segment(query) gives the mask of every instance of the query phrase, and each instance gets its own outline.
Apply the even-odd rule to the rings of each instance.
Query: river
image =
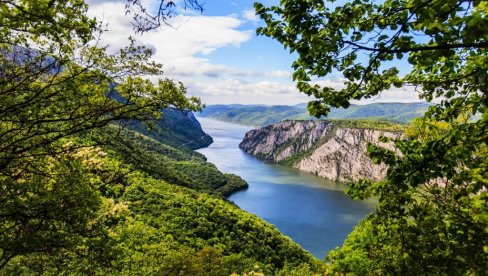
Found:
[[[305,172],[279,165],[269,163],[258,159],[240,150],[238,145],[250,127],[233,124],[204,118],[198,118],[205,132],[214,138],[214,142],[211,146],[197,151],[206,156],[209,162],[213,163],[223,172],[236,174],[246,180],[249,184],[249,189],[234,193],[228,198],[241,208],[260,217],[270,223],[276,226],[279,230],[318,258],[323,259],[328,251],[342,245],[347,235],[352,231],[353,227],[373,209],[375,205],[374,201],[355,201],[344,195],[345,185],[324,179]]]

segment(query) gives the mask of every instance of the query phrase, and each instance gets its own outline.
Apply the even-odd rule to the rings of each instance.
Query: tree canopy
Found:
[[[248,185],[238,176],[222,173],[202,155],[190,150],[192,141],[207,143],[198,123],[187,112],[201,109],[200,99],[186,96],[186,87],[169,79],[161,79],[161,65],[151,61],[151,52],[130,39],[128,46],[113,54],[100,45],[99,36],[103,33],[101,23],[85,15],[88,7],[83,0],[8,0],[0,2],[0,275],[66,274],[111,275],[229,275],[235,273],[274,273],[279,270],[322,271],[322,264],[271,225],[228,202],[223,197]],[[165,135],[158,135],[141,123],[164,128]]]
[[[356,0],[345,2],[310,0],[284,1],[278,6],[266,7],[260,3],[255,4],[256,12],[265,22],[267,26],[258,29],[256,33],[274,38],[299,56],[293,64],[295,72],[293,76],[300,91],[317,99],[308,104],[309,111],[316,116],[327,115],[331,107],[348,107],[351,101],[369,98],[387,92],[392,87],[414,86],[420,98],[428,101],[437,100],[438,104],[431,106],[422,119],[417,120],[408,137],[395,141],[397,152],[370,146],[369,152],[374,161],[389,164],[388,178],[377,183],[362,181],[352,184],[349,194],[357,198],[376,196],[380,202],[375,213],[356,229],[342,248],[330,254],[329,258],[336,271],[361,274],[365,271],[376,271],[381,274],[386,273],[456,274],[467,273],[481,274],[488,270],[488,207],[487,203],[488,175],[488,108],[488,50],[488,2],[471,0],[388,0],[382,1]],[[342,89],[317,85],[316,81],[337,72],[341,72],[346,80]],[[469,120],[474,115],[479,117],[475,120]]]
[[[77,143],[77,149],[70,145],[76,135],[104,127],[113,122],[125,119],[147,120],[160,116],[160,109],[166,107],[196,110],[201,107],[199,99],[186,96],[185,86],[168,79],[159,79],[155,84],[146,77],[162,75],[161,65],[150,60],[151,51],[130,40],[129,45],[113,55],[97,44],[102,30],[98,21],[85,15],[88,7],[82,0],[32,0],[28,1],[0,1],[0,98],[0,268],[16,255],[42,251],[48,252],[60,247],[67,247],[86,236],[93,235],[94,231],[89,222],[95,215],[100,202],[97,198],[99,186],[85,175],[90,169],[90,162],[76,150],[95,145],[91,143]]]

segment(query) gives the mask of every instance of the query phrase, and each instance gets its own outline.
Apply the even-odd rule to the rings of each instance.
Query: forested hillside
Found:
[[[253,105],[211,105],[205,108],[202,112],[198,113],[199,116],[239,124],[251,126],[264,126],[276,123],[283,120],[309,120],[315,118],[310,116],[309,112],[304,104],[290,106],[283,105],[275,106]],[[411,121],[415,118],[423,116],[428,107],[428,103],[376,103],[364,105],[351,105],[348,109],[340,108],[333,108],[327,117],[329,119],[361,119],[384,120],[399,123],[406,123]]]
[[[70,233],[64,240],[73,246],[69,249],[61,247],[51,252],[17,253],[2,270],[1,274],[69,273],[110,274],[115,273],[145,275],[150,274],[177,275],[227,275],[254,271],[275,272],[286,264],[290,267],[306,265],[320,270],[320,263],[273,227],[255,216],[248,214],[223,199],[223,195],[247,186],[238,176],[222,174],[200,154],[190,150],[180,150],[132,131],[120,130],[118,126],[113,126],[66,141],[65,146],[69,148],[73,163],[82,163],[79,173],[81,180],[91,183],[79,183],[75,190],[65,186],[62,196],[65,201],[74,196],[90,203],[77,210],[80,219],[89,213],[93,214],[86,235]],[[77,143],[94,142],[103,146],[77,149]],[[55,239],[46,228],[43,234]]]
[[[137,120],[130,120],[120,123],[122,124],[130,129],[140,132],[158,141],[177,147],[184,147],[192,149],[196,149],[210,145],[213,142],[212,137],[205,133],[191,111],[179,110],[172,108],[166,108],[161,111],[163,115],[160,118],[153,121],[151,127]]]
[[[377,209],[350,234],[343,247],[327,255],[334,271],[339,274],[370,275],[485,275],[488,270],[488,201],[488,89],[488,1],[468,0],[449,0],[321,1],[293,0],[273,5],[255,3],[255,11],[266,24],[256,30],[258,34],[273,38],[297,56],[292,63],[293,78],[299,91],[313,98],[307,105],[312,115],[325,116],[333,112],[334,108],[351,108],[354,101],[371,99],[385,94],[394,95],[390,90],[403,89],[422,100],[433,103],[422,117],[415,120],[408,134],[399,139],[381,138],[380,142],[390,142],[394,148],[368,144],[368,155],[374,163],[388,165],[386,177],[380,181],[364,180],[352,182],[348,194],[357,199],[376,197],[379,203]],[[316,82],[322,79],[334,79],[339,75],[343,76],[343,85],[339,86],[332,82]],[[481,116],[476,120],[469,120],[477,114]]]
[[[152,51],[130,39],[127,46],[114,53],[97,44],[99,36],[104,30],[96,19],[87,16],[87,4],[83,1],[0,1],[0,8],[0,104],[0,275],[223,275],[265,272],[269,274],[298,270],[307,272],[321,270],[322,264],[266,222],[241,210],[223,197],[248,185],[238,176],[221,173],[201,155],[191,150],[209,144],[211,140],[202,130],[190,111],[201,111],[200,99],[187,95],[184,85],[162,77],[161,65],[151,60]],[[144,126],[154,127],[154,133]]]
[[[133,39],[169,25],[177,12],[188,7],[202,13],[204,1],[130,0],[110,12],[126,14],[133,22],[117,26],[128,39],[105,42],[102,38],[107,32],[107,23],[88,14],[88,3],[120,1],[49,0],[1,0],[0,11],[0,275],[276,275],[283,276],[323,274],[346,275],[487,275],[488,261],[488,0],[397,0],[339,1],[281,0],[274,7],[255,2],[255,13],[263,22],[257,23],[252,12],[242,10],[226,18],[211,15],[218,25],[203,19],[200,30],[213,32],[211,27],[225,25],[242,35],[230,44],[218,40],[205,45],[195,29],[183,39],[198,38],[191,47],[182,47],[170,32],[162,33],[163,41],[190,55],[175,59],[184,65],[168,78],[158,61],[154,45]],[[352,137],[374,136],[381,143],[367,142],[367,153],[373,164],[387,167],[384,177],[351,181],[347,194],[356,199],[377,198],[377,208],[351,232],[343,246],[328,253],[326,263],[314,258],[271,225],[226,200],[225,196],[248,185],[238,176],[222,173],[193,149],[210,144],[212,139],[203,133],[191,112],[201,112],[204,106],[199,98],[190,95],[184,84],[170,77],[187,76],[196,90],[204,76],[236,78],[223,87],[249,87],[238,78],[249,75],[269,91],[254,89],[248,94],[239,89],[229,92],[210,82],[200,95],[226,93],[225,99],[252,101],[263,95],[283,95],[291,91],[287,84],[272,85],[264,78],[288,75],[285,71],[264,72],[275,65],[243,72],[251,60],[233,67],[206,61],[219,47],[244,45],[250,37],[248,28],[256,28],[257,33],[277,40],[290,54],[293,81],[299,91],[312,99],[306,107],[312,116],[342,119],[365,119],[369,121],[341,122],[347,126],[382,121],[405,122],[415,118],[402,137],[360,131]],[[265,125],[285,119],[310,119],[303,106],[254,106],[211,107],[200,115],[247,125]],[[400,88],[431,104],[376,104],[357,106],[350,103],[374,98]],[[303,144],[292,137],[281,149],[290,151]],[[337,151],[336,161],[343,157],[363,159]],[[189,22],[193,12],[185,12],[182,21]],[[327,146],[328,139],[315,140],[318,146]],[[297,164],[294,156],[284,162]],[[345,135],[335,145],[344,145]],[[223,36],[237,36],[227,32]]]

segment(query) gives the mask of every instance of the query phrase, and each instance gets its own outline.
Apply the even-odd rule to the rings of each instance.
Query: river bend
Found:
[[[373,210],[375,202],[371,201],[354,201],[344,194],[345,185],[324,179],[305,172],[283,166],[265,162],[243,152],[237,147],[244,136],[244,134],[252,128],[244,126],[203,118],[198,118],[205,132],[214,138],[214,143],[208,147],[198,151],[206,156],[208,161],[216,165],[222,172],[237,174],[249,183],[249,189],[232,194],[229,199],[243,209],[258,216],[274,225],[282,232],[318,258],[323,259],[328,251],[342,244],[347,236],[358,222]]]

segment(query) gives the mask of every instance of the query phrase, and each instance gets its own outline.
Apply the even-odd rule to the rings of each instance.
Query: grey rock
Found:
[[[298,169],[316,174],[316,175],[337,181],[354,181],[364,178],[372,180],[381,180],[386,176],[387,166],[383,164],[375,165],[367,155],[367,147],[368,143],[382,146],[394,151],[393,144],[379,142],[379,136],[385,136],[391,138],[399,138],[402,133],[370,129],[361,129],[341,127],[327,121],[292,121],[288,120],[248,132],[239,146],[246,152],[263,159],[286,164]]]

